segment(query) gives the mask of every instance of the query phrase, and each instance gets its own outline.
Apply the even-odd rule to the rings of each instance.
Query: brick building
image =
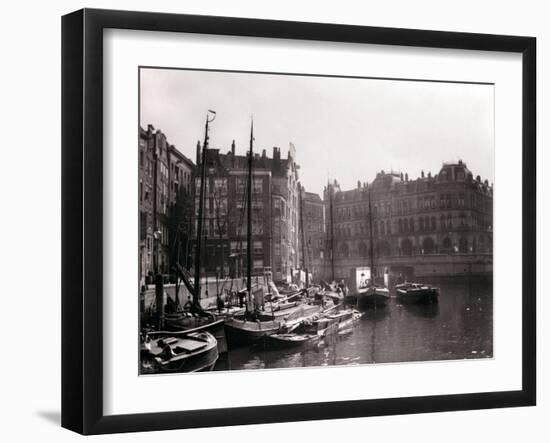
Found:
[[[323,201],[318,194],[307,192],[302,186],[302,204],[303,216],[304,244],[305,266],[311,274],[314,280],[318,281],[322,276],[326,243],[325,221],[324,214],[325,214]]]
[[[370,246],[369,234],[368,199],[370,190],[373,218],[373,236],[374,252],[378,263],[396,271],[407,267],[417,275],[452,275],[464,273],[489,273],[492,269],[492,221],[493,187],[477,175],[475,179],[463,161],[453,163],[444,163],[438,174],[434,175],[421,173],[420,177],[409,180],[408,174],[381,171],[369,186],[360,182],[354,190],[342,191],[336,181],[325,188],[324,197],[325,211],[329,211],[331,191],[333,195],[334,241],[334,256],[338,276],[345,277],[354,266],[368,265]],[[325,225],[330,229],[328,220]]]
[[[293,147],[289,151],[287,159],[281,159],[280,148],[274,147],[272,159],[268,157],[264,149],[261,154],[255,154],[253,164],[252,219],[252,230],[253,274],[260,275],[267,268],[272,269],[274,280],[289,280],[299,263],[298,214],[298,195],[297,168]],[[229,152],[221,153],[219,149],[208,149],[206,153],[207,179],[205,190],[204,232],[205,250],[204,261],[201,265],[207,275],[240,276],[246,274],[247,228],[246,205],[246,191],[248,176],[248,155],[237,155],[234,141]],[[198,214],[199,199],[198,192],[195,198],[195,227]],[[201,160],[201,145],[197,143],[197,165]],[[195,187],[200,186],[200,176],[195,178]]]
[[[147,129],[139,128],[139,195],[140,279],[148,278],[150,282],[156,267],[160,273],[166,274],[170,272],[171,263],[177,259],[174,254],[185,255],[185,245],[179,245],[181,238],[187,239],[191,227],[189,220],[185,223],[185,210],[182,206],[183,201],[192,193],[192,179],[195,167],[193,163],[168,142],[165,135],[160,130],[156,130],[152,125],[148,125]]]

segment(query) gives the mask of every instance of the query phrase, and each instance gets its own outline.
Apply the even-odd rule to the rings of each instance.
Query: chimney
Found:
[[[235,140],[232,140],[231,148],[231,152],[232,156],[235,156]]]
[[[263,149],[262,152],[262,158],[266,158],[267,157],[266,153],[266,149]]]
[[[199,166],[201,162],[201,146],[200,141],[197,141],[196,150],[196,165]]]
[[[423,169],[421,172],[421,177],[424,178],[425,176]]]
[[[361,187],[361,183],[358,179],[357,184],[357,188],[360,189]]]
[[[280,161],[280,148],[276,147],[274,147],[273,150],[273,160],[276,161]]]
[[[408,173],[405,173],[405,181],[408,182]]]

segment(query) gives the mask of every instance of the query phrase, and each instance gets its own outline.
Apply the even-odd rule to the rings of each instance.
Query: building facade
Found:
[[[281,159],[280,148],[275,147],[273,151],[273,158],[268,157],[264,149],[261,154],[255,154],[253,160],[252,204],[252,271],[254,275],[262,275],[265,270],[272,270],[274,280],[289,280],[299,263],[298,214],[298,190],[297,171],[292,148],[286,159]],[[200,264],[206,275],[239,277],[246,275],[247,257],[247,211],[248,155],[236,155],[236,149],[234,141],[229,152],[221,153],[219,149],[206,149],[206,172],[205,203],[203,219],[204,262]],[[199,201],[198,190],[195,194],[195,231],[197,224]],[[201,162],[201,147],[199,142],[197,148],[197,165]],[[200,189],[199,167],[195,179],[196,190]]]
[[[323,201],[318,194],[307,192],[302,186],[302,203],[301,208],[304,234],[302,246],[304,266],[312,276],[314,281],[318,281],[323,277],[324,253],[325,255],[326,241],[325,220],[324,216],[325,212]]]
[[[355,266],[369,266],[370,248],[373,247],[378,267],[419,276],[439,276],[476,273],[485,274],[492,272],[492,235],[493,187],[478,176],[474,178],[464,162],[444,163],[438,174],[434,175],[421,173],[420,177],[409,180],[408,174],[381,171],[370,185],[358,182],[357,189],[342,191],[336,181],[325,187],[324,195],[325,211],[333,210],[333,251],[337,277],[346,278]],[[370,240],[369,195],[372,209],[372,246]],[[325,224],[330,232],[331,227],[329,219]]]
[[[166,136],[160,130],[156,130],[152,125],[148,125],[147,129],[139,128],[139,224],[140,280],[151,283],[155,272],[163,274],[168,274],[174,261],[178,260],[177,255],[184,256],[185,245],[180,244],[182,238],[187,238],[191,229],[191,220],[183,202],[192,194],[192,180],[195,168],[194,164],[167,141]]]

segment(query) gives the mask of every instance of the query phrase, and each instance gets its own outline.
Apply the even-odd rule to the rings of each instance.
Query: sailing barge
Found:
[[[371,307],[375,308],[385,306],[390,297],[389,289],[384,286],[375,284],[374,248],[373,229],[373,225],[371,201],[371,193],[369,188],[368,195],[369,220],[370,248],[370,279],[363,287],[358,288],[357,299],[357,307],[360,309]]]

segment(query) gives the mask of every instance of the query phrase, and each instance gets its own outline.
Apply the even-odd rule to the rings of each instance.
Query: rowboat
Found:
[[[211,370],[219,357],[216,338],[211,334],[207,332],[186,332],[179,334],[173,334],[161,332],[157,332],[153,334],[147,334],[141,346],[141,374],[154,373],[168,373],[193,372]],[[158,338],[151,338],[154,336]]]
[[[224,318],[194,316],[191,313],[185,312],[170,314],[165,314],[165,318],[164,321],[166,330],[172,333],[199,332],[208,332],[216,338],[218,347],[218,352],[221,353],[227,352],[227,340],[225,335],[224,322]]]

